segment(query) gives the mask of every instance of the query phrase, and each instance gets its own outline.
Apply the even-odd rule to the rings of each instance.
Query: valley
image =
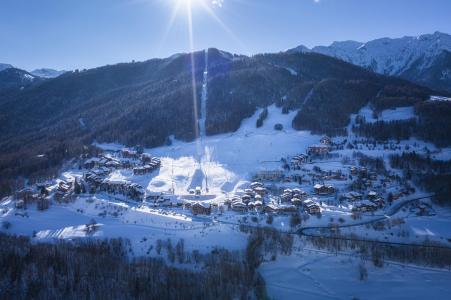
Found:
[[[87,238],[127,238],[130,242],[130,253],[134,256],[160,257],[171,262],[159,245],[169,240],[175,243],[182,241],[186,252],[199,251],[206,254],[219,248],[240,252],[246,248],[249,230],[253,228],[271,228],[281,233],[295,236],[290,255],[279,255],[275,261],[269,258],[263,261],[261,270],[271,297],[296,300],[298,296],[343,298],[349,295],[362,297],[366,290],[378,289],[378,285],[385,285],[384,274],[392,276],[404,264],[385,259],[384,267],[370,265],[370,259],[359,258],[359,251],[343,248],[339,254],[318,247],[312,237],[326,237],[405,245],[451,248],[451,211],[435,204],[433,193],[427,191],[412,178],[407,180],[402,170],[394,168],[391,163],[391,156],[411,153],[444,162],[450,160],[451,150],[412,138],[408,140],[376,142],[355,134],[353,129],[362,117],[368,122],[390,122],[415,118],[412,107],[389,109],[376,114],[367,105],[351,117],[346,136],[332,137],[294,130],[291,126],[296,112],[283,113],[281,108],[270,105],[260,128],[255,126],[264,109],[258,109],[251,118],[244,119],[236,132],[211,136],[200,134],[200,138],[188,143],[171,137],[171,145],[153,148],[130,148],[114,143],[95,143],[99,155],[85,154],[66,163],[60,176],[55,179],[36,183],[1,201],[2,232],[30,236],[33,241],[41,242]],[[409,299],[424,282],[425,277],[445,279],[450,273],[434,265],[430,267],[407,267],[410,279],[391,288],[410,292],[395,292],[392,297]],[[325,262],[337,270],[346,269],[348,273],[341,284],[322,281]],[[363,265],[370,279],[361,281],[356,274]],[[175,263],[178,267],[199,268],[195,263]],[[444,289],[434,292],[439,297],[448,291]],[[298,278],[305,278],[302,287],[297,284]],[[418,265],[433,263],[417,261]],[[412,272],[416,268],[422,269],[420,273]]]

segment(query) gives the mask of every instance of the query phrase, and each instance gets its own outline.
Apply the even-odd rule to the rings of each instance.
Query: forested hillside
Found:
[[[164,59],[155,59],[143,62],[121,64],[82,71],[68,72],[56,78],[40,81],[26,87],[0,91],[0,161],[1,195],[10,192],[17,175],[30,176],[41,176],[58,167],[63,159],[71,158],[85,150],[84,146],[97,142],[117,142],[132,146],[139,144],[148,147],[157,146],[169,142],[168,137],[172,135],[177,139],[189,141],[196,137],[195,108],[200,109],[199,105],[203,71],[205,66],[205,52],[193,53],[193,61],[189,54],[180,54]],[[293,128],[311,130],[319,133],[340,134],[349,121],[349,115],[356,112],[370,101],[376,102],[384,100],[423,102],[433,91],[399,79],[379,75],[342,61],[318,54],[286,53],[259,55],[251,57],[233,55],[211,48],[208,54],[208,93],[206,131],[208,135],[233,131],[239,128],[241,121],[255,112],[257,108],[275,103],[285,111],[294,110],[299,111],[293,122]],[[195,66],[196,106],[193,100],[191,61]]]

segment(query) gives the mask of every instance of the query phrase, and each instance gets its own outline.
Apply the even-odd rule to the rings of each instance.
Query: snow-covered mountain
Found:
[[[13,89],[22,88],[30,85],[37,81],[41,80],[39,77],[29,73],[30,72],[12,67],[11,68],[7,68],[1,71],[0,72],[0,90],[5,89]]]
[[[13,66],[9,64],[0,63],[0,71],[2,71],[9,68],[13,68]]]
[[[347,41],[335,42],[328,46],[318,46],[310,49],[302,45],[288,51],[292,52],[314,52],[338,58],[356,65],[364,67],[381,74],[401,77],[430,87],[436,89],[445,89],[451,91],[451,35],[439,32],[431,34],[426,34],[414,37],[390,38],[383,38],[370,41],[365,43],[353,41]]]
[[[60,71],[52,69],[46,68],[40,68],[42,69],[37,69],[30,72],[32,74],[39,77],[46,78],[54,78],[59,76],[66,72],[67,71]]]

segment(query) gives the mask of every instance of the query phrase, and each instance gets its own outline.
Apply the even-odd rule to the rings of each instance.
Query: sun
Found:
[[[205,5],[205,1],[203,0],[172,0],[174,1],[176,6],[182,7],[184,6],[187,8],[192,9],[192,8],[197,6],[201,6]]]

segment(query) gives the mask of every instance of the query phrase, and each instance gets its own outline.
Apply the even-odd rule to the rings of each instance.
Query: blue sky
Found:
[[[168,25],[175,3],[180,0],[0,0],[0,62],[7,63],[29,70],[40,67],[49,67],[59,69],[87,68],[135,60],[144,60],[155,57],[165,57],[175,53],[190,51],[186,5],[182,5],[170,29]],[[252,0],[222,0],[222,7],[213,4],[211,0],[192,0],[193,40],[195,50],[214,47],[236,53],[249,54],[280,51],[302,44],[309,46],[327,45],[336,40],[352,40],[365,41],[380,37],[400,37],[406,35],[416,35],[438,31],[451,33],[451,0]],[[197,1],[203,1],[216,16],[212,17]]]

